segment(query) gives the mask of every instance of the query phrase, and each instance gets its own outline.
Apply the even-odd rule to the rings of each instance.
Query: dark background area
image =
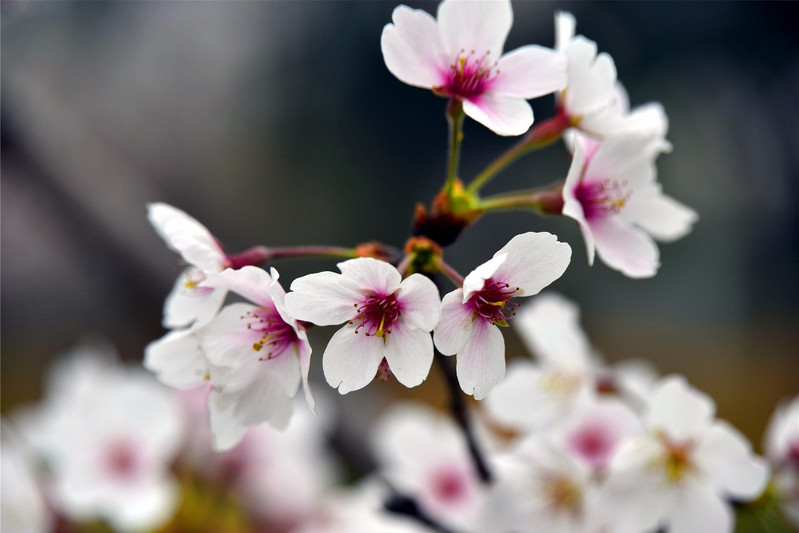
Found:
[[[349,246],[372,239],[402,247],[416,201],[428,202],[443,182],[446,152],[445,100],[397,81],[384,67],[378,39],[396,4],[389,2],[2,2],[2,410],[37,398],[47,363],[89,334],[108,336],[125,359],[140,360],[145,344],[161,335],[161,305],[180,269],[145,218],[145,204],[156,200],[171,203],[199,219],[233,252],[255,245],[323,244]],[[572,245],[575,257],[565,275],[552,287],[580,303],[588,335],[609,361],[646,357],[664,373],[679,372],[716,399],[720,413],[757,442],[777,401],[799,391],[799,282],[799,191],[799,33],[791,3],[664,2],[580,3],[517,2],[506,51],[530,43],[553,46],[553,13],[562,8],[577,16],[577,29],[612,56],[633,105],[660,100],[669,114],[672,151],[657,162],[664,191],[700,212],[700,220],[688,238],[661,246],[662,266],[656,278],[632,281],[600,263],[589,269],[575,221],[520,213],[487,216],[447,251],[447,261],[466,275],[518,232],[550,230]],[[564,177],[570,162],[560,142],[515,164],[488,187],[486,193],[543,185]],[[467,181],[513,142],[467,120],[461,174]],[[335,267],[332,261],[278,262],[285,287],[298,275]],[[444,401],[436,375],[414,392],[388,385],[389,392]],[[533,101],[538,121],[552,114],[552,96]],[[350,397],[353,404],[387,389],[375,385]],[[522,353],[514,334],[508,332],[508,356]],[[319,356],[312,366],[312,379],[322,383]],[[434,13],[436,3],[410,3]]]

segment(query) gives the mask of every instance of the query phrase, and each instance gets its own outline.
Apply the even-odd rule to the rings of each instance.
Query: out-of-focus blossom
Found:
[[[764,445],[765,452],[774,470],[774,478],[776,487],[779,492],[784,514],[794,527],[799,528],[799,395],[790,402],[779,406],[775,411],[769,423],[765,434]]]
[[[291,292],[286,295],[286,306],[293,317],[324,326],[347,322],[331,339],[323,355],[323,370],[328,383],[342,394],[365,387],[375,376],[384,360],[399,382],[408,387],[414,387],[426,380],[433,358],[433,344],[429,333],[439,320],[439,293],[432,281],[420,274],[414,274],[403,280],[398,270],[389,263],[371,258],[358,258],[338,263],[341,274],[330,272],[315,273],[296,279],[291,286]]]
[[[2,424],[2,444],[0,448],[0,523],[4,532],[9,533],[46,533],[52,530],[53,518],[45,500],[35,466],[35,458],[31,457],[23,442],[17,436],[14,429],[3,419]]]
[[[560,448],[542,439],[528,437],[514,451],[498,460],[500,478],[490,494],[487,504],[487,516],[491,519],[484,531],[516,531],[522,533],[586,533],[596,531],[596,486],[592,482],[589,469]]]
[[[206,274],[210,272],[219,272],[231,266],[231,262],[219,243],[205,226],[184,212],[170,205],[163,203],[148,204],[148,219],[156,231],[171,249],[181,255],[182,259],[189,265],[180,275],[165,302],[163,324],[167,328],[179,328],[197,324],[202,325],[211,320],[224,302],[227,291],[205,285]]]
[[[544,293],[535,298],[521,310],[515,322],[515,329],[525,343],[536,356],[538,364],[523,359],[515,360],[511,363],[507,378],[495,388],[486,400],[486,406],[494,418],[501,423],[517,430],[526,431],[546,429],[570,416],[578,407],[586,405],[594,395],[596,362],[598,358],[579,324],[579,310],[577,306],[558,294]]]
[[[52,368],[47,395],[41,407],[30,415],[24,424],[24,436],[46,462],[51,477],[48,489],[53,505],[73,520],[105,519],[119,531],[139,531],[154,528],[168,520],[177,503],[177,487],[169,469],[182,439],[183,421],[177,397],[143,370],[115,365],[108,354],[86,348],[75,352]]]
[[[589,264],[593,264],[594,255],[598,254],[608,266],[634,278],[652,277],[659,267],[659,252],[653,238],[663,241],[676,240],[689,232],[697,217],[694,211],[662,193],[660,184],[656,180],[654,160],[662,149],[662,138],[645,135],[617,135],[599,143],[577,135],[575,139],[573,160],[563,188],[563,214],[578,221],[585,241]]]
[[[725,422],[714,419],[715,406],[709,397],[691,388],[682,377],[673,376],[662,379],[654,392],[643,420],[647,432],[626,440],[612,459],[599,501],[609,532],[638,532],[667,527],[669,532],[708,531],[733,531],[735,515],[726,500],[752,501],[764,491],[770,472],[765,460],[752,454],[750,445],[741,434]]]
[[[302,381],[308,405],[313,409],[314,403],[308,383],[311,349],[304,327],[287,312],[284,304],[285,292],[278,281],[278,272],[272,268],[271,275],[259,267],[245,266],[238,270],[228,269],[218,274],[209,274],[209,284],[235,292],[254,303],[237,302],[224,307],[211,322],[197,332],[201,347],[211,364],[210,377],[214,385],[209,404],[215,447],[220,450],[229,449],[239,442],[246,428],[266,422],[278,429],[286,429],[294,409],[292,399]]]
[[[410,404],[401,404],[393,407],[379,420],[372,433],[372,447],[379,464],[379,471],[392,487],[403,495],[413,497],[424,512],[435,520],[454,527],[473,526],[483,511],[484,488],[476,472],[463,434],[450,418],[422,406]]]
[[[513,16],[510,1],[480,2],[445,0],[438,8],[437,20],[424,11],[400,6],[393,11],[392,22],[385,26],[381,38],[381,46],[386,66],[400,80],[410,85],[433,90],[439,94],[460,100],[467,115],[500,135],[520,135],[526,132],[533,122],[533,112],[526,100],[554,92],[563,88],[566,82],[564,57],[552,50],[534,45],[525,46],[503,55],[504,44],[512,24]]]
[[[434,339],[437,348],[445,355],[457,354],[457,376],[462,390],[480,400],[505,376],[504,338],[497,326],[507,326],[507,320],[513,316],[518,305],[512,298],[532,296],[561,276],[570,262],[571,248],[551,234],[527,232],[514,237],[488,261],[475,269],[464,280],[463,287],[451,292],[444,297],[441,306],[441,321],[435,330]]]

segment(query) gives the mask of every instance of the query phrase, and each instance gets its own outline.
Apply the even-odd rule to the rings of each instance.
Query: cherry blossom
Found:
[[[227,305],[210,323],[197,332],[199,343],[211,364],[209,376],[215,387],[209,401],[215,448],[219,450],[229,449],[240,441],[247,427],[267,422],[277,429],[286,429],[293,411],[292,399],[302,381],[308,405],[313,409],[315,405],[308,383],[311,349],[305,329],[286,309],[284,302],[285,292],[278,281],[278,272],[272,268],[271,275],[259,267],[245,266],[238,270],[227,269],[218,274],[209,274],[209,284],[231,290],[254,303],[238,302]]]
[[[732,531],[735,523],[732,508],[725,500],[729,498],[741,501],[752,501],[763,492],[769,477],[769,469],[762,458],[753,455],[750,445],[740,433],[725,422],[714,419],[715,406],[710,398],[690,387],[681,376],[670,376],[661,380],[655,390],[643,420],[646,432],[623,442],[609,465],[608,476],[600,497],[601,507],[608,521],[610,532],[635,532],[666,527],[673,533],[692,531]]]
[[[372,381],[384,360],[397,380],[407,387],[417,386],[426,379],[433,359],[433,347],[430,332],[439,320],[439,293],[432,281],[420,274],[414,274],[403,280],[398,270],[387,262],[370,258],[357,258],[338,263],[341,274],[330,272],[315,273],[296,279],[291,286],[291,292],[286,295],[286,305],[290,313],[298,319],[324,326],[347,322],[331,339],[323,355],[323,370],[328,383],[342,394],[362,388]]]
[[[177,397],[141,369],[116,366],[104,352],[86,348],[75,352],[52,368],[47,395],[42,405],[28,416],[24,424],[23,434],[30,444],[45,460],[52,477],[49,490],[54,506],[73,520],[105,519],[118,531],[149,530],[163,524],[170,516],[178,502],[177,485],[168,469],[177,452],[183,435],[183,421]]]
[[[512,298],[532,296],[561,276],[570,262],[571,248],[551,234],[527,232],[514,237],[488,261],[475,269],[464,279],[463,287],[449,293],[442,299],[441,320],[435,330],[434,339],[436,347],[445,355],[457,355],[456,372],[462,390],[478,399],[484,398],[495,385],[501,381],[505,373],[504,339],[497,326],[507,326],[518,305]]]
[[[165,302],[163,324],[167,328],[177,328],[189,326],[195,323],[204,324],[210,321],[225,301],[226,291],[205,285],[206,273],[211,272],[217,273],[231,266],[231,262],[218,242],[204,225],[184,212],[170,205],[163,203],[153,203],[148,205],[148,219],[156,231],[171,249],[181,255],[182,259],[189,265],[179,276]]]
[[[391,22],[384,27],[381,39],[381,46],[386,66],[398,79],[410,85],[433,90],[438,94],[460,100],[467,115],[500,135],[520,135],[526,132],[533,122],[532,109],[526,101],[562,89],[565,85],[565,61],[562,55],[544,47],[527,45],[503,55],[504,44],[512,24],[513,16],[510,1],[482,2],[446,0],[438,6],[437,20],[424,11],[401,6],[394,10]]]
[[[774,470],[774,482],[782,498],[781,504],[784,514],[794,527],[799,528],[799,395],[791,401],[780,405],[773,414],[766,430],[764,445],[765,452]]]
[[[52,531],[54,519],[45,499],[35,459],[17,434],[15,429],[4,419],[0,423],[2,442],[0,449],[0,521],[3,531],[10,533],[36,533]]]
[[[653,277],[659,266],[659,252],[653,238],[663,241],[673,241],[688,233],[698,217],[694,211],[662,193],[661,188],[655,177],[654,160],[663,147],[662,140],[658,136],[640,135],[620,135],[611,137],[600,144],[578,135],[575,143],[572,163],[563,188],[563,214],[578,221],[585,241],[589,264],[593,264],[594,255],[598,254],[607,265],[633,278]]]
[[[420,405],[410,404],[397,404],[381,417],[373,431],[372,447],[379,464],[379,472],[401,494],[415,497],[418,505],[434,520],[455,527],[459,530],[471,525],[481,516],[484,497],[484,489],[470,456],[465,438],[451,419]]]

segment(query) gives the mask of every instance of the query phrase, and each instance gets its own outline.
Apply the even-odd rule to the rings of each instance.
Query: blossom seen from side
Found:
[[[381,47],[386,66],[398,79],[410,85],[433,90],[438,94],[460,100],[466,115],[501,135],[520,135],[526,132],[533,122],[533,112],[526,100],[545,95],[565,87],[565,59],[553,50],[534,45],[527,45],[503,55],[503,48],[513,20],[512,8],[509,1],[477,2],[458,0],[445,0],[439,6],[436,20],[425,11],[399,6],[393,12],[392,21],[383,28]]]
[[[179,276],[165,302],[163,324],[167,328],[177,328],[189,326],[196,323],[203,324],[209,322],[223,304],[226,294],[225,290],[212,288],[204,284],[208,272],[218,273],[232,265],[219,243],[205,226],[183,211],[165,203],[152,203],[147,206],[148,210],[148,219],[158,234],[166,243],[168,247],[179,254],[188,265]]]
[[[324,272],[307,275],[294,280],[286,297],[287,310],[297,319],[323,326],[345,323],[331,338],[322,357],[323,369],[327,382],[342,394],[363,388],[372,381],[381,365],[387,366],[400,383],[408,387],[414,387],[422,383],[428,375],[433,360],[433,344],[429,333],[439,320],[439,293],[432,281],[420,274],[413,274],[403,280],[398,270],[389,263],[371,258],[357,258],[338,263],[341,273]]]
[[[561,276],[570,262],[571,248],[551,234],[528,232],[514,237],[488,261],[475,269],[464,279],[463,286],[447,294],[441,303],[441,320],[434,332],[435,345],[443,355],[457,355],[456,372],[462,391],[479,399],[484,398],[495,385],[501,381],[505,373],[504,340],[498,326],[506,326],[518,305],[512,298],[532,296]]]
[[[229,449],[239,442],[247,428],[266,422],[278,429],[286,429],[293,411],[292,398],[302,382],[308,404],[313,409],[315,405],[308,383],[311,349],[305,329],[286,309],[284,302],[285,292],[279,282],[277,270],[272,269],[270,274],[258,267],[245,266],[238,270],[228,269],[218,274],[210,275],[209,283],[237,293],[253,303],[237,302],[225,306],[214,319],[197,333],[203,351],[211,364],[210,378],[214,386],[209,402],[215,449]]]
[[[741,434],[727,423],[714,418],[715,406],[710,398],[690,387],[681,376],[668,376],[658,383],[643,419],[646,432],[625,440],[611,461],[607,478],[599,498],[600,506],[608,520],[612,532],[634,532],[667,527],[670,532],[678,533],[692,531],[733,531],[735,514],[727,500],[752,501],[764,491],[769,477],[769,469],[765,460],[752,453],[751,446]]]
[[[689,232],[697,217],[694,211],[661,192],[661,186],[656,180],[654,161],[663,146],[657,137],[645,135],[618,135],[599,143],[576,135],[572,162],[563,189],[563,214],[577,221],[585,241],[589,264],[593,264],[594,256],[598,255],[608,266],[632,278],[644,278],[654,276],[659,268],[659,252],[654,240],[669,241],[676,240]]]

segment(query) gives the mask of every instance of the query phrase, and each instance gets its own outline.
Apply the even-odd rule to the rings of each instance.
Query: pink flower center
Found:
[[[362,329],[366,336],[384,337],[392,332],[392,328],[399,320],[401,313],[400,305],[397,301],[394,293],[387,295],[373,295],[366,298],[359,304],[355,302],[354,306],[357,310],[357,315],[348,323],[357,325],[355,329],[356,334]]]
[[[580,183],[574,190],[574,196],[581,203],[586,220],[605,217],[619,213],[632,196],[632,191],[628,189],[626,180],[621,182],[613,181],[607,179],[601,182]]]
[[[446,469],[434,473],[432,481],[432,493],[435,499],[444,503],[451,503],[456,502],[464,498],[467,494],[467,484],[463,476],[460,472],[454,470]]]
[[[583,458],[595,468],[601,468],[605,466],[610,456],[616,441],[607,429],[598,424],[593,424],[582,427],[570,437],[569,444],[573,451]]]
[[[284,321],[276,309],[265,307],[259,307],[253,311],[249,311],[240,318],[247,321],[247,330],[258,334],[258,340],[252,344],[253,350],[260,353],[262,349],[267,348],[266,354],[259,357],[260,361],[271,359],[280,355],[290,346],[298,342],[297,333],[293,327]]]
[[[446,78],[444,85],[433,88],[436,92],[443,95],[466,99],[485,93],[490,84],[498,75],[500,71],[496,68],[497,62],[490,63],[490,50],[478,56],[474,50],[469,53],[462,49],[454,63],[450,65],[450,70],[445,74]]]
[[[515,315],[515,309],[519,304],[509,300],[521,288],[517,287],[512,287],[508,284],[488,278],[485,282],[483,289],[473,294],[467,303],[470,307],[475,316],[479,317],[495,325],[503,326],[507,326],[507,320],[511,318]]]
[[[118,439],[107,443],[103,455],[104,465],[107,471],[114,477],[122,479],[128,479],[133,477],[139,462],[139,458],[133,445],[129,441],[122,439]]]
[[[663,454],[661,458],[661,465],[668,480],[674,483],[678,483],[695,470],[695,466],[693,462],[693,453],[695,446],[692,441],[679,442],[671,440],[668,436],[661,432],[659,432],[658,436],[663,446]]]
[[[797,438],[792,441],[789,444],[786,456],[788,464],[793,466],[795,468],[799,469],[799,438]]]

